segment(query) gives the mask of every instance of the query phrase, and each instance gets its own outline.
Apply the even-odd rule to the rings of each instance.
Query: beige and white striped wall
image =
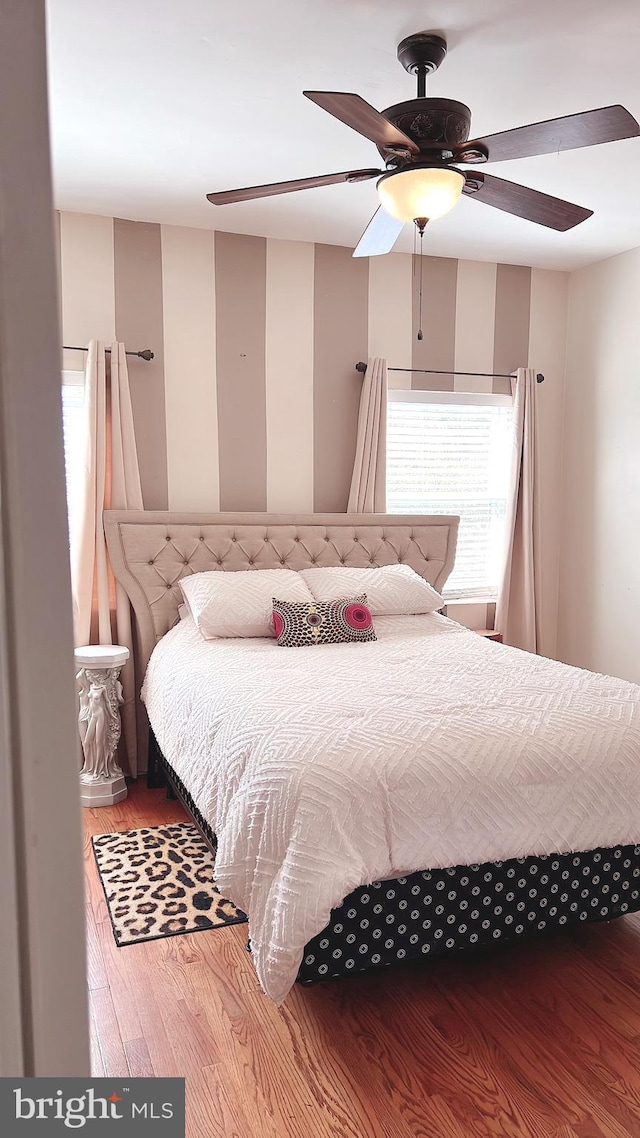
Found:
[[[70,213],[60,214],[61,306],[64,344],[83,345],[91,338],[123,340],[130,348],[153,348],[154,362],[130,361],[130,375],[144,499],[147,508],[298,511],[343,511],[346,507],[353,460],[360,384],[355,362],[376,355],[387,357],[390,366],[440,369],[445,376],[390,373],[393,386],[506,391],[505,381],[467,378],[447,370],[509,373],[519,366],[533,366],[547,374],[539,395],[540,424],[545,438],[540,465],[543,557],[552,592],[557,586],[555,498],[560,469],[560,428],[564,375],[567,274],[512,265],[427,257],[423,261],[423,340],[418,342],[418,265],[408,253],[355,261],[346,247],[278,240]],[[82,367],[82,357],[66,354],[65,367]]]

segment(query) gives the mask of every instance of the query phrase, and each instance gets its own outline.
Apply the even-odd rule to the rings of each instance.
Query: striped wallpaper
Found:
[[[270,510],[345,510],[353,458],[360,379],[353,365],[369,355],[385,355],[392,366],[507,372],[529,361],[532,277],[539,271],[523,267],[426,257],[423,266],[423,341],[416,340],[418,259],[404,254],[354,261],[348,248],[284,241],[75,214],[60,215],[63,342],[84,344],[91,336],[122,339],[130,347],[151,347],[157,356],[151,364],[129,361],[146,505],[151,507]],[[393,386],[492,390],[492,380],[390,373]],[[494,380],[493,390],[506,390],[505,381]]]
[[[129,367],[144,498],[147,508],[298,511],[341,511],[346,508],[354,451],[361,380],[353,365],[370,355],[385,356],[392,367],[434,367],[448,373],[437,377],[390,373],[392,386],[507,391],[506,381],[457,377],[447,370],[507,373],[527,363],[548,375],[539,396],[541,415],[552,433],[561,419],[567,274],[511,265],[428,257],[423,262],[423,341],[416,340],[419,260],[406,253],[355,261],[346,247],[276,240],[63,212],[59,221],[63,343],[84,345],[91,337],[124,340],[128,347],[154,349],[153,363],[130,360]],[[556,468],[561,460],[558,443],[544,450],[542,478],[550,509],[554,509]],[[83,356],[65,357],[65,367],[83,367]]]

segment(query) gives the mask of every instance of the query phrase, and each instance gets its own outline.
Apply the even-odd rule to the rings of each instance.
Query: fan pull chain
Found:
[[[422,313],[423,291],[423,247],[422,249],[423,236],[421,233],[420,238],[421,247],[420,252],[420,264],[419,287],[419,309],[418,320],[419,326],[417,334],[417,340],[421,342],[423,338],[422,323]]]
[[[419,284],[419,303],[417,341],[423,341],[422,320],[423,290],[423,244],[424,232],[426,225],[428,219],[420,218],[415,220],[416,232],[414,235],[414,249],[415,249],[417,238],[416,234],[419,233],[420,239],[420,261]]]

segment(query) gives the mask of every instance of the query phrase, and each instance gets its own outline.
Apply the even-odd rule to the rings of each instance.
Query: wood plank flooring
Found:
[[[247,926],[239,925],[117,949],[89,841],[92,834],[184,819],[181,806],[138,782],[118,807],[85,811],[88,961],[93,1069],[97,1076],[185,1075],[189,1138],[510,1138],[640,1138],[640,916],[630,916],[608,925],[582,926],[574,933],[466,959],[440,961],[307,988],[297,986],[279,1011],[260,991],[246,947]]]

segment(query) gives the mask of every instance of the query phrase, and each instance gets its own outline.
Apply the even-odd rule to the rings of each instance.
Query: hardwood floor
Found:
[[[127,800],[114,808],[85,810],[88,954],[94,1075],[185,1075],[189,1138],[522,1138],[640,1138],[640,918],[634,915],[608,925],[582,926],[574,933],[467,959],[447,960],[294,990],[280,1011],[260,992],[246,947],[247,926],[239,925],[116,949],[89,839],[92,834],[183,819],[182,807],[139,783],[132,786]]]

